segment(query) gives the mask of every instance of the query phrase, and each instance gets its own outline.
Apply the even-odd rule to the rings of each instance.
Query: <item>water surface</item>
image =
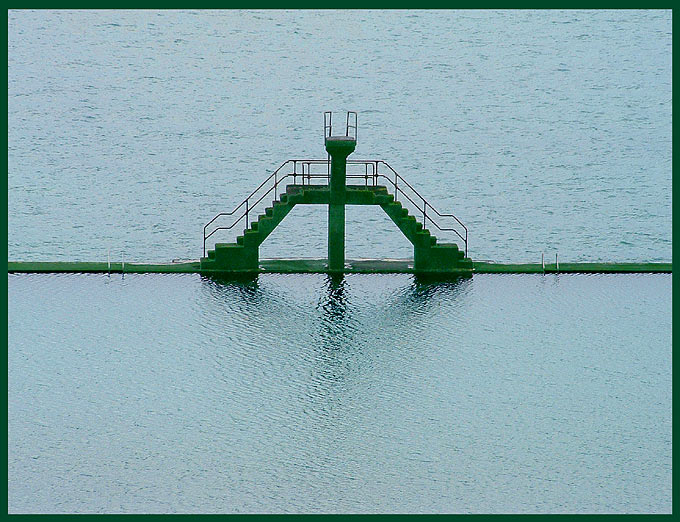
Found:
[[[672,16],[670,11],[465,11],[190,11],[10,11],[8,23],[8,121],[9,257],[13,260],[105,261],[108,249],[116,259],[153,262],[201,256],[202,227],[215,213],[232,209],[287,157],[323,158],[322,119],[323,110],[359,110],[359,136],[355,157],[386,159],[440,211],[455,213],[469,228],[472,257],[507,262],[539,262],[541,253],[567,261],[670,261],[671,253]],[[379,208],[350,208],[347,213],[347,252],[350,257],[410,257],[413,249]],[[324,257],[326,250],[326,217],[324,208],[297,207],[262,246],[263,257]],[[232,242],[238,231],[216,238]]]
[[[22,512],[671,512],[671,275],[480,275],[459,282],[421,283],[406,275],[351,275],[336,283],[321,275],[262,275],[255,282],[225,283],[190,275],[16,275],[9,276],[9,511]]]
[[[334,282],[322,275],[263,275],[251,282],[218,282],[192,275],[97,275],[9,275],[8,509],[14,512],[671,512],[671,275],[480,276],[455,282],[427,283],[406,275],[353,275]],[[323,156],[322,111],[359,110],[357,158],[386,159],[442,212],[455,212],[470,228],[470,255],[477,260],[538,263],[542,254],[563,261],[671,261],[672,16],[670,11],[42,11],[8,12],[8,255],[11,260],[101,261],[156,262],[199,257],[203,224],[218,211],[230,210],[286,158]],[[413,248],[378,208],[347,209],[347,257],[406,258]],[[261,257],[324,257],[326,250],[326,208],[298,206],[262,246]]]

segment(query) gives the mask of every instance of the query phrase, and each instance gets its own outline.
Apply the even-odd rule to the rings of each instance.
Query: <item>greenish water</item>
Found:
[[[9,275],[9,511],[23,512],[671,512],[671,275],[480,275],[456,283],[422,284],[405,275],[351,275],[336,284],[321,275],[269,275],[250,283],[223,283],[186,275]]]
[[[254,282],[215,282],[196,275],[8,275],[8,510],[18,512],[671,512],[671,275],[479,275],[457,282],[426,284],[406,275],[352,275],[334,282],[321,275],[262,275]],[[253,12],[8,11],[8,256],[15,261],[102,261],[153,262],[199,258],[203,224],[217,212],[230,210],[287,157],[323,157],[322,110],[359,110],[357,157],[385,159],[442,212],[454,212],[469,227],[472,258],[512,263],[552,261],[558,252],[560,262],[671,262],[672,17],[670,11],[269,11]],[[409,243],[377,208],[347,209],[347,258],[405,258],[413,255]],[[326,209],[312,206],[296,208],[262,246],[261,257],[324,257],[326,250]]]
[[[203,225],[216,213],[231,210],[287,158],[323,158],[322,111],[359,110],[359,135],[355,158],[377,158],[387,161],[439,210],[456,214],[470,229],[470,252],[473,259],[503,262],[539,262],[543,251],[550,260],[557,251],[562,262],[671,261],[672,16],[670,11],[272,11],[250,12],[9,11],[8,19],[8,118],[9,258],[16,261],[105,261],[108,248],[114,259],[149,263],[200,257]],[[379,208],[347,209],[347,257],[402,258],[412,256],[411,246]],[[326,209],[311,206],[296,208],[262,246],[262,257],[324,257],[326,252]],[[214,238],[232,242],[239,231]]]

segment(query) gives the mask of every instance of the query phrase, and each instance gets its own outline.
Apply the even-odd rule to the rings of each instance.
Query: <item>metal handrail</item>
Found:
[[[426,221],[430,221],[438,230],[445,231],[454,231],[465,244],[465,256],[468,257],[468,229],[459,218],[452,214],[441,213],[435,208],[414,188],[385,161],[377,160],[385,166],[395,175],[395,180],[393,184],[395,188],[395,193],[400,192],[409,199],[424,216],[423,220],[424,226]],[[464,238],[455,228],[450,228],[442,227],[429,216],[427,214],[427,206],[439,217],[446,218],[453,218],[457,223],[461,225],[465,232]],[[397,187],[397,179],[407,186],[423,203],[422,209],[414,202],[408,196],[405,192]],[[386,179],[391,183],[393,182],[386,176],[378,174],[377,177],[382,177]]]
[[[267,195],[274,191],[274,199],[278,198],[278,187],[286,178],[293,177],[295,185],[299,176],[304,186],[307,179],[307,185],[311,185],[312,179],[330,179],[330,159],[291,159],[284,162],[254,190],[236,207],[230,212],[223,212],[216,214],[203,228],[203,256],[206,256],[206,240],[219,230],[230,230],[245,217],[245,229],[249,227],[249,214]],[[454,232],[465,244],[464,254],[468,258],[468,230],[461,220],[453,214],[441,213],[434,207],[413,187],[386,162],[382,160],[365,160],[347,159],[347,165],[365,165],[365,174],[347,174],[347,178],[354,179],[364,179],[367,187],[370,179],[373,186],[377,186],[380,178],[384,179],[393,186],[395,199],[400,195],[407,199],[418,211],[422,215],[424,228],[428,222],[441,231],[448,232]],[[208,235],[207,228],[220,217],[233,215],[243,208],[243,213],[228,226],[215,227]],[[441,218],[452,218],[464,229],[464,235],[456,228],[444,227],[434,220],[433,216]],[[311,174],[311,165],[328,165],[325,173]],[[273,178],[273,184],[252,203],[251,199]],[[417,203],[403,190],[403,186],[407,187],[421,203]],[[281,169],[292,164],[293,171],[280,176]],[[390,172],[389,176],[379,172],[379,164],[384,165]],[[301,171],[297,172],[299,164]]]
[[[346,128],[345,137],[350,137],[350,129],[354,130],[353,137],[356,141],[358,132],[358,117],[356,111],[347,111],[346,120]],[[332,136],[332,111],[324,111],[324,139]],[[351,115],[353,115],[353,123],[351,123],[350,118]]]
[[[328,111],[324,112],[324,138],[329,137],[330,137],[332,130],[332,113],[331,111]],[[326,132],[328,129],[328,133]]]

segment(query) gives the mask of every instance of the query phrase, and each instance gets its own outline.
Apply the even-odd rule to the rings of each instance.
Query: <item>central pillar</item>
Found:
[[[329,186],[330,191],[328,221],[328,269],[332,271],[344,271],[345,257],[345,215],[346,193],[346,172],[347,158],[355,149],[357,140],[353,137],[343,136],[338,137],[328,136],[325,141],[325,147],[331,159]]]

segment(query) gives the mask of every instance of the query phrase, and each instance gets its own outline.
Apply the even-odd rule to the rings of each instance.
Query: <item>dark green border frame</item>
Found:
[[[448,520],[462,516],[480,520],[491,518],[512,522],[517,522],[528,519],[562,519],[573,516],[585,521],[610,519],[614,517],[632,521],[655,519],[660,520],[671,519],[672,515],[562,515],[558,514],[542,515],[533,515],[198,515],[214,519],[225,517],[229,520],[246,522],[258,519],[273,519],[292,522],[299,520],[310,521],[318,519],[330,520],[346,519],[358,522],[366,520],[377,521],[388,520],[397,521],[417,519]],[[621,3],[599,2],[594,5],[583,2],[570,5],[550,6],[537,2],[525,2],[520,5],[501,2],[480,6],[453,5],[447,2],[431,2],[419,6],[418,9],[481,8],[508,9],[622,9]],[[263,5],[251,2],[234,2],[225,7],[254,9],[259,8],[291,9],[308,8],[319,9],[324,7],[315,2],[295,2],[284,5]],[[396,6],[392,3],[384,2],[380,5],[368,5],[364,2],[344,2],[343,8],[380,9],[408,8],[408,5]],[[140,517],[149,520],[165,518],[170,516],[184,518],[197,515],[102,515],[110,520],[115,519],[127,520]],[[669,9],[676,14],[671,3],[666,2],[643,6],[626,4],[625,9]],[[74,515],[8,515],[8,518],[42,518],[71,520]],[[673,216],[677,215],[676,211],[679,207],[680,190],[675,182],[675,170],[673,161]],[[153,9],[182,8],[180,5],[168,6],[167,2],[159,6],[152,3],[143,8]],[[83,2],[72,2],[66,9],[85,9],[93,7]],[[673,314],[673,341],[677,338],[676,319],[680,318],[680,313],[677,306]],[[680,238],[680,233],[674,225],[672,234],[674,258],[676,253],[675,246]],[[678,503],[677,481],[674,474],[672,499],[674,507]],[[679,62],[673,57],[673,85],[677,84]],[[83,521],[100,519],[101,515],[77,515],[77,520]],[[673,120],[673,153],[678,139],[678,127]],[[677,303],[680,292],[677,283],[673,281],[673,298]],[[678,25],[673,15],[673,47],[677,44],[676,34]],[[680,394],[673,393],[673,420],[677,419],[675,405]],[[139,5],[123,4],[114,9],[128,8],[137,9]],[[673,451],[673,465],[677,468],[677,452]],[[3,488],[3,502],[7,506],[7,490]],[[3,30],[7,42],[7,15]],[[673,352],[673,366],[677,367],[678,359]],[[7,414],[7,386],[5,386],[5,409]],[[5,370],[4,375],[7,380],[7,358],[4,358]],[[674,373],[673,378],[674,390],[678,388]],[[8,208],[6,191],[4,197],[5,208]],[[7,293],[7,281],[3,280],[4,289]],[[193,8],[215,7],[198,5]],[[5,256],[7,260],[7,245],[5,241]],[[55,9],[54,5],[40,8]],[[673,429],[673,443],[677,441]],[[19,6],[9,6],[8,9],[15,9]],[[7,456],[5,452],[5,464],[7,464]],[[7,321],[4,328],[7,334]],[[5,465],[6,477],[8,472]]]

